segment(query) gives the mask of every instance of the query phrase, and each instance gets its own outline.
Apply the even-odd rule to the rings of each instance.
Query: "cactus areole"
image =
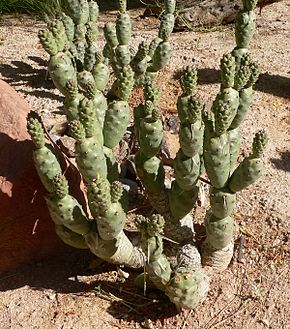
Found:
[[[68,121],[69,135],[75,139],[76,164],[87,187],[87,198],[90,217],[76,198],[70,195],[69,186],[52,146],[46,143],[45,134],[40,117],[33,112],[28,115],[27,127],[35,146],[33,155],[36,168],[43,184],[47,191],[46,202],[58,235],[64,242],[77,248],[88,248],[97,256],[109,262],[140,269],[145,265],[146,274],[141,281],[148,277],[155,288],[162,290],[177,307],[193,309],[206,298],[209,287],[211,268],[216,271],[226,270],[233,255],[234,211],[238,192],[252,184],[262,175],[263,169],[262,157],[267,139],[265,131],[259,131],[254,138],[251,154],[239,162],[240,146],[240,136],[239,127],[250,108],[253,92],[253,86],[259,75],[258,67],[249,56],[248,47],[255,29],[255,13],[256,0],[243,0],[243,9],[238,13],[236,21],[236,47],[221,59],[221,86],[210,110],[206,112],[196,94],[197,72],[193,67],[187,67],[180,79],[181,93],[177,101],[177,110],[180,121],[179,139],[180,147],[173,164],[174,177],[170,186],[165,185],[165,173],[162,161],[159,155],[163,138],[163,124],[159,104],[160,93],[156,81],[159,71],[166,66],[171,55],[170,37],[174,24],[175,0],[166,0],[159,31],[151,43],[141,42],[135,55],[131,53],[130,43],[132,31],[126,0],[119,0],[119,11],[115,23],[107,23],[104,28],[105,47],[100,48],[96,41],[101,31],[98,27],[99,8],[96,1],[80,0],[65,0],[65,10],[58,18],[47,22],[47,28],[39,33],[40,41],[50,57],[48,69],[55,86],[65,95],[64,110]],[[136,226],[141,233],[138,245],[131,243],[125,231],[127,196],[119,179],[119,167],[114,155],[114,149],[120,142],[130,122],[132,113],[134,117],[134,131],[139,148],[135,156],[136,171],[154,210],[154,215],[148,218],[136,216]],[[205,217],[206,237],[199,252],[193,242],[191,210],[195,207],[199,191],[201,175],[206,175],[210,187],[209,192],[210,208]],[[174,264],[170,262],[162,241],[164,236],[179,243]],[[144,102],[131,109],[128,101],[135,86],[144,86]],[[115,77],[112,84],[108,85],[110,75]]]

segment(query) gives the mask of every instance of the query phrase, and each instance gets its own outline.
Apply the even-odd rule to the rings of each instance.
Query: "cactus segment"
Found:
[[[171,48],[170,43],[166,41],[163,41],[159,43],[154,53],[152,60],[152,64],[151,66],[153,71],[155,71],[155,72],[160,70],[166,66],[170,58],[171,52]]]
[[[117,79],[117,89],[118,87],[117,93],[120,100],[126,102],[129,98],[133,89],[135,81],[134,78],[134,73],[131,67],[128,65],[123,68],[119,73]]]
[[[186,69],[183,73],[180,79],[180,84],[182,89],[183,95],[184,96],[186,96],[193,95],[195,92],[197,81],[197,70],[193,67],[189,66],[188,65]]]
[[[218,189],[211,187],[210,192],[210,198],[211,210],[214,216],[221,219],[225,217],[227,217],[231,215],[234,209],[236,201],[236,195],[235,193],[231,193],[228,189]]]
[[[166,14],[173,14],[175,11],[176,4],[176,0],[166,0],[164,3],[164,10]]]
[[[88,47],[85,52],[84,57],[84,69],[87,71],[92,71],[93,68],[95,64],[96,58],[96,54],[97,50],[95,46],[93,45],[89,47]]]
[[[248,53],[246,53],[241,57],[239,65],[239,69],[236,71],[234,88],[239,91],[243,88],[245,87],[248,82],[251,75],[251,71],[250,67],[251,61],[250,57]]]
[[[197,271],[190,271],[186,268],[180,267],[174,272],[174,274],[172,278],[166,287],[165,293],[173,303],[180,307],[188,309],[195,309],[205,298],[208,292],[209,288],[209,283],[207,278],[203,270],[201,269]]]
[[[122,183],[118,181],[114,181],[111,185],[111,202],[114,203],[118,202],[121,198],[123,193],[124,192]]]
[[[176,181],[173,181],[171,187],[169,194],[169,205],[172,216],[176,219],[180,219],[182,218],[189,213],[195,204],[197,200],[199,188],[198,187],[194,185],[191,190],[187,191],[183,190]]]
[[[230,171],[230,149],[228,141],[228,134],[226,133],[216,137],[211,130],[211,122],[209,116],[208,119],[210,120],[205,122],[206,126],[204,138],[204,161],[207,174],[210,180],[212,185],[217,188],[221,188],[224,187],[229,177]]]
[[[236,168],[237,166],[237,161],[240,149],[241,140],[241,136],[239,130],[237,129],[232,129],[228,131],[228,136],[230,148],[230,173],[231,175]]]
[[[28,116],[27,128],[30,135],[35,145],[35,149],[33,151],[33,158],[35,166],[41,181],[44,186],[48,192],[54,192],[53,179],[55,175],[61,174],[62,170],[56,157],[51,146],[46,144],[45,143],[45,137],[41,122],[39,116],[34,112],[30,112]]]
[[[234,225],[234,221],[232,217],[228,216],[221,219],[216,217],[212,213],[208,213],[205,219],[205,224],[207,236],[206,239],[206,243],[209,243],[211,247],[217,250],[222,249],[229,245],[231,243],[233,236]]]
[[[69,16],[71,17],[76,25],[81,24],[85,24],[89,21],[90,13],[90,9],[87,0],[66,0],[66,3],[68,11]]]
[[[158,46],[163,40],[161,38],[157,37],[155,38],[154,38],[151,42],[149,46],[149,51],[148,55],[152,58],[153,58],[155,52]]]
[[[78,87],[77,80],[68,80],[66,86],[66,91],[67,95],[64,104],[64,110],[67,117],[68,121],[77,120],[79,119],[79,106],[82,95],[78,93]]]
[[[248,48],[249,45],[253,35],[255,31],[256,23],[256,17],[255,13],[251,10],[251,11],[244,9],[239,12],[236,17],[236,31],[235,35],[237,47],[240,48]]]
[[[159,215],[152,215],[149,219],[139,215],[136,219],[136,224],[141,233],[141,244],[143,251],[147,257],[146,270],[148,274],[150,279],[158,289],[165,290],[165,285],[169,282],[172,270],[169,262],[163,254],[163,243],[162,238],[159,234],[163,231],[164,223],[165,223],[163,217]]]
[[[131,37],[131,29],[132,31],[131,20],[129,14],[125,13],[120,13],[117,18],[116,23],[116,28],[117,38],[120,45],[128,45],[129,41]]]
[[[100,53],[96,53],[96,61],[91,73],[92,73],[95,82],[96,88],[100,91],[104,91],[105,88],[109,80],[110,75],[110,71],[109,67],[105,64],[104,63],[104,58],[102,54]]]
[[[63,225],[70,230],[75,233],[83,235],[87,234],[91,228],[90,224],[85,215],[80,205],[76,199],[68,194],[68,184],[66,178],[60,174],[53,178],[54,191],[50,195],[46,197],[46,201],[49,211],[50,215],[52,219],[56,225]]]
[[[163,138],[163,126],[162,122],[161,115],[158,110],[153,108],[153,104],[149,101],[147,101],[145,107],[145,113],[147,114],[145,118],[141,119],[139,129],[139,136],[138,140],[143,154],[148,158],[155,156],[160,150]]]
[[[111,240],[117,237],[123,229],[126,219],[126,215],[120,203],[118,202],[117,197],[120,197],[121,191],[117,184],[113,185],[113,187],[110,191],[110,185],[108,181],[104,179],[99,176],[90,184],[88,192],[90,210],[95,219],[97,223],[98,231],[101,239],[106,240]]]
[[[75,29],[74,23],[70,16],[68,16],[64,13],[61,13],[61,17],[60,18],[64,26],[66,35],[69,42],[73,42],[74,39]]]
[[[214,131],[217,136],[220,136],[226,132],[229,128],[236,114],[236,109],[233,108],[231,103],[228,100],[227,102],[221,99],[216,99],[213,104],[213,106],[212,110],[214,114],[214,122],[215,124]]]
[[[96,1],[90,1],[89,4],[89,21],[95,23],[98,21],[99,15],[99,7]]]
[[[267,142],[267,137],[264,131],[259,131],[255,136],[253,143],[252,150],[252,154],[248,157],[243,160],[233,173],[229,181],[228,186],[232,192],[237,192],[241,190],[254,183],[257,179],[261,177],[264,167],[261,157],[263,153],[265,146]]]
[[[185,191],[189,191],[192,190],[199,176],[200,172],[200,158],[199,154],[198,154],[193,157],[187,157],[184,153],[182,149],[180,149],[177,154],[175,159],[174,160],[174,170],[177,184]]]
[[[154,157],[148,159],[142,152],[138,151],[135,156],[135,163],[138,176],[141,180],[144,186],[149,193],[159,193],[163,190],[164,186],[164,181],[165,175],[163,167],[160,158]]]
[[[43,47],[51,56],[55,56],[58,52],[58,46],[52,32],[47,29],[39,31],[38,36]]]
[[[104,145],[111,149],[115,147],[120,141],[127,129],[130,119],[130,111],[128,103],[124,101],[113,101],[109,106],[106,112],[103,131],[104,139]]]
[[[107,177],[107,167],[102,145],[98,143],[94,137],[86,138],[85,130],[82,124],[78,121],[70,121],[70,131],[73,138],[76,139],[75,149],[76,155],[76,160],[79,170],[86,182],[90,182],[96,178],[98,174],[102,177]]]
[[[76,73],[74,67],[70,58],[67,54],[63,53],[60,52],[53,56],[51,56],[48,68],[51,77],[56,87],[66,96],[68,95],[67,86],[67,82],[70,80],[76,80]]]
[[[118,41],[116,31],[116,27],[114,23],[110,22],[109,22],[105,24],[104,29],[104,33],[106,40],[107,43],[111,49],[113,49],[118,45]]]
[[[83,236],[72,231],[63,225],[55,225],[55,229],[56,233],[63,242],[68,245],[75,248],[82,249],[87,249],[89,248],[86,243],[85,239]]]
[[[169,37],[171,34],[173,30],[175,22],[175,16],[172,14],[166,14],[162,16],[161,21],[158,37],[164,41],[168,41]]]
[[[85,98],[80,102],[79,109],[79,113],[80,121],[84,127],[87,139],[92,137],[96,138],[96,141],[101,145],[103,145],[103,138],[102,129],[100,124],[97,118],[96,113],[93,107],[93,103],[87,99]]]
[[[222,87],[225,88],[233,88],[234,84],[235,76],[235,68],[236,70],[235,58],[233,55],[229,54],[224,54],[221,60],[221,75]]]

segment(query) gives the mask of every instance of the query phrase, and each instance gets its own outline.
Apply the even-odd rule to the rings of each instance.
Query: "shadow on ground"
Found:
[[[51,79],[48,79],[48,74],[47,70],[48,62],[40,57],[34,56],[27,57],[38,65],[37,69],[30,64],[23,61],[11,61],[11,64],[0,64],[0,71],[4,81],[14,87],[18,87],[17,90],[27,95],[32,95],[37,97],[53,99],[54,100],[62,101],[63,97],[55,94],[55,88],[53,83]],[[21,86],[27,86],[32,88],[34,90],[30,91],[18,88]]]
[[[143,296],[143,291],[138,289],[134,284],[134,279],[138,273],[130,269],[131,274],[128,280],[124,283],[116,278],[116,282],[112,282],[106,279],[110,275],[109,272],[116,271],[116,266],[102,261],[98,259],[88,251],[70,248],[68,251],[53,258],[33,263],[9,272],[4,273],[0,275],[0,292],[2,291],[18,289],[27,285],[34,289],[51,289],[58,293],[65,293],[72,294],[76,296],[91,298],[95,291],[96,297],[110,301],[110,305],[107,310],[111,315],[117,319],[126,318],[126,320],[143,321],[147,318],[153,320],[171,317],[177,314],[176,308],[160,290],[148,291],[146,297]],[[90,265],[93,261],[97,263],[97,267],[92,269]],[[84,282],[83,276],[89,277],[89,283]],[[79,280],[81,275],[83,281]]]
[[[290,151],[283,151],[285,152],[280,152],[280,158],[271,158],[270,160],[275,166],[278,170],[280,170],[290,172]]]

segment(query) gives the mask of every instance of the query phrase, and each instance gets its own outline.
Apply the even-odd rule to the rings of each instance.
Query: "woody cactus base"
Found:
[[[239,128],[251,104],[254,86],[259,74],[258,66],[251,59],[248,49],[251,38],[255,30],[255,13],[256,0],[243,0],[244,7],[238,14],[236,21],[236,48],[221,58],[221,88],[210,109],[206,112],[196,94],[197,72],[195,68],[187,67],[180,80],[182,92],[177,101],[177,110],[180,121],[179,141],[180,147],[173,164],[174,176],[170,186],[165,186],[165,177],[163,164],[159,155],[163,138],[163,121],[158,105],[160,93],[155,81],[159,71],[167,64],[171,54],[169,38],[174,26],[175,0],[166,0],[158,36],[149,44],[142,42],[136,53],[132,54],[129,45],[131,34],[131,21],[126,9],[126,0],[119,0],[119,12],[115,23],[107,23],[104,28],[105,44],[103,49],[97,48],[96,39],[100,32],[97,25],[99,12],[96,1],[78,0],[66,0],[65,11],[59,18],[47,21],[47,28],[39,33],[41,43],[50,56],[48,70],[55,85],[65,96],[64,109],[69,125],[69,135],[75,139],[76,164],[87,187],[88,212],[69,192],[69,184],[64,175],[53,148],[46,143],[44,130],[39,116],[33,112],[28,115],[28,130],[35,145],[34,161],[41,180],[48,192],[46,202],[58,235],[66,243],[77,248],[88,248],[97,256],[109,262],[136,268],[145,267],[147,274],[138,278],[138,283],[148,277],[155,287],[163,291],[177,307],[194,309],[204,299],[209,289],[209,274],[226,269],[233,255],[234,212],[236,193],[252,184],[261,176],[263,169],[262,155],[266,142],[266,135],[262,130],[254,137],[252,153],[238,164],[241,138]],[[131,113],[134,117],[134,127],[139,149],[135,156],[136,172],[156,213],[148,218],[136,216],[136,226],[141,233],[139,244],[133,245],[124,231],[126,219],[127,199],[120,181],[114,150],[122,138],[130,121]],[[205,219],[206,237],[200,253],[193,241],[191,209],[195,206],[200,186],[199,179],[206,174],[210,187],[210,207]],[[144,87],[144,102],[131,110],[128,101],[135,86]],[[169,250],[163,248],[164,236],[180,244]],[[112,83],[108,83],[111,74],[115,77]]]

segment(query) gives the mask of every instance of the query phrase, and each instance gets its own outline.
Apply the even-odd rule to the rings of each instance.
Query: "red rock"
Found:
[[[43,196],[45,192],[34,167],[32,159],[32,153],[33,145],[26,130],[26,118],[29,108],[26,102],[18,95],[16,91],[7,84],[0,80],[0,273],[17,267],[22,264],[41,259],[46,256],[55,254],[61,250],[65,249],[65,246],[56,235],[54,231],[54,226],[49,216]]]

